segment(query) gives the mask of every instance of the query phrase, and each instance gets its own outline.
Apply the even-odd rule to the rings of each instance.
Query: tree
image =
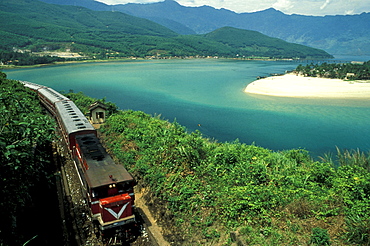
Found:
[[[53,137],[53,131],[51,119],[43,114],[37,98],[36,93],[30,91],[17,81],[6,79],[6,75],[0,71],[0,110],[1,114],[0,123],[0,205],[0,215],[2,219],[0,226],[0,244],[13,245],[23,238],[17,234],[17,217],[19,212],[28,204],[33,201],[30,195],[31,188],[37,184],[41,178],[48,175],[45,169],[48,163],[48,147]]]

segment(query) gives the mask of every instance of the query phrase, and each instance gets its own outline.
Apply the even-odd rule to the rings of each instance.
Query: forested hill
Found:
[[[230,26],[243,29],[258,31],[266,35],[282,39],[286,41],[306,45],[324,50],[332,54],[369,55],[370,51],[369,41],[370,35],[368,31],[370,27],[370,13],[364,13],[356,15],[314,16],[307,16],[294,14],[290,15],[281,12],[272,8],[257,12],[249,13],[236,13],[232,11],[224,9],[217,9],[208,6],[194,7],[189,7],[183,6],[172,0],[167,0],[159,3],[143,4],[136,4],[116,5],[115,9],[129,14],[154,20],[155,16],[165,18],[170,21],[176,21],[199,34],[204,34],[225,26]],[[161,24],[167,26],[171,26],[166,24],[162,18]],[[90,1],[94,0],[85,0],[85,2]]]
[[[190,34],[192,33],[203,34],[210,32],[222,27],[229,26],[242,29],[258,31],[266,35],[282,39],[286,41],[306,45],[324,50],[332,54],[369,55],[370,51],[369,41],[370,39],[370,13],[364,13],[356,15],[317,16],[291,15],[285,14],[272,8],[257,12],[251,13],[238,13],[225,9],[217,9],[208,6],[192,7],[183,6],[172,0],[167,0],[155,3],[141,4],[137,4],[131,3],[123,5],[115,5],[109,6],[98,2],[94,0],[43,0],[41,1],[64,4],[79,5],[96,10],[114,10],[149,19],[171,28],[177,32],[184,34]],[[178,22],[174,29],[174,22]]]
[[[249,56],[257,55],[274,58],[305,58],[309,57],[322,58],[331,57],[328,53],[321,50],[285,43],[283,44],[292,48],[287,49],[274,39],[270,39],[270,44],[266,44],[276,50],[281,50],[280,54],[269,50],[263,50],[249,49],[245,47],[230,46],[220,38],[216,39],[201,35],[180,35],[165,27],[151,21],[119,12],[105,11],[94,11],[82,7],[50,4],[35,0],[0,0],[1,23],[0,28],[0,40],[1,60],[4,64],[10,60],[17,61],[17,57],[11,57],[8,52],[21,51],[39,52],[52,50],[61,51],[67,51],[79,53],[86,57],[103,59],[119,57],[145,57],[149,56],[162,57],[207,56],[234,57],[238,54]],[[239,35],[240,38],[246,38],[246,35]],[[234,32],[239,32],[235,28]]]
[[[275,38],[272,38],[261,33],[256,31],[244,30],[231,27],[223,27],[212,32],[204,35],[207,38],[219,42],[223,43],[227,45],[236,49],[240,50],[240,55],[251,54],[258,56],[264,56],[265,54],[269,54],[269,56],[278,57],[284,54],[289,54],[293,57],[303,57],[309,53],[314,57],[318,57],[322,56],[322,50],[310,48],[310,47],[298,44],[289,43],[283,40]]]

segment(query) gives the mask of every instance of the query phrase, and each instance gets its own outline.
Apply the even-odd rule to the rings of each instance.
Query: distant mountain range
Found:
[[[161,25],[149,20],[137,17],[117,11],[95,11],[79,6],[71,6],[51,4],[36,0],[0,0],[0,13],[2,21],[0,26],[0,61],[5,55],[1,50],[6,51],[7,60],[18,60],[8,53],[17,50],[29,50],[33,52],[58,51],[67,51],[76,52],[92,58],[102,59],[122,57],[145,57],[149,56],[160,57],[212,56],[229,57],[248,57],[253,56],[273,58],[327,58],[331,57],[328,53],[322,50],[287,42],[280,39],[269,37],[256,31],[244,30],[231,27],[223,27],[206,34],[186,35],[181,35]],[[69,2],[87,3],[97,6],[107,6],[93,1],[81,0]],[[62,1],[67,4],[69,0]]]
[[[257,31],[269,36],[279,38],[288,42],[297,43],[317,48],[322,49],[332,54],[355,55],[370,55],[370,13],[365,13],[358,15],[342,15],[318,17],[320,16],[287,15],[281,12],[271,8],[266,10],[252,13],[236,13],[232,11],[224,9],[217,9],[208,6],[196,7],[185,7],[172,0],[166,0],[162,2],[147,4],[108,5],[92,0],[41,0],[50,3],[83,6],[94,10],[117,11],[148,19],[158,23],[180,34],[203,34],[211,32],[219,28],[227,26],[243,29]]]

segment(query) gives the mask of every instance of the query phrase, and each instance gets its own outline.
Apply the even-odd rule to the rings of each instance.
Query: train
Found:
[[[97,135],[97,131],[85,116],[78,108],[73,101],[51,88],[26,81],[19,81],[26,87],[36,92],[42,104],[56,120],[59,130],[76,167],[82,189],[86,198],[92,218],[96,221],[99,228],[102,232],[110,230],[119,229],[126,225],[130,225],[136,222],[134,210],[135,206],[135,200],[134,187],[136,183],[132,175],[126,170],[124,166],[116,163],[102,145]]]

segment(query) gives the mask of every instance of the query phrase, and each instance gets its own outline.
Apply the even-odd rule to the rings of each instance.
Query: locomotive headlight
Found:
[[[112,185],[109,185],[109,188],[112,188]]]
[[[113,187],[116,187],[115,183],[114,185],[113,183]]]

